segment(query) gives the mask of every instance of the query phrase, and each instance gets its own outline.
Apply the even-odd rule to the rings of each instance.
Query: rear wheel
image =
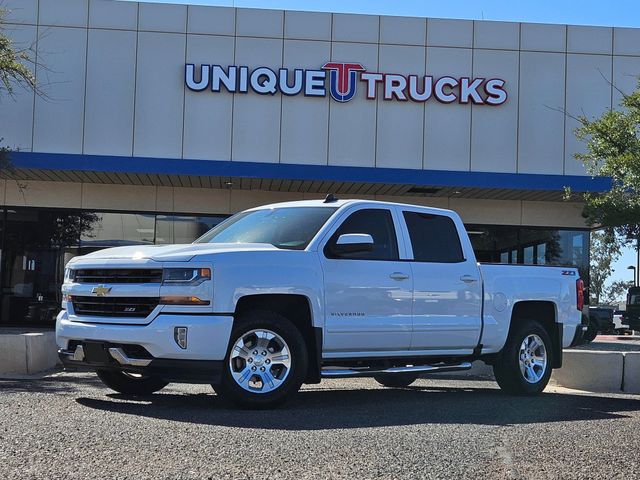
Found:
[[[221,396],[244,408],[260,409],[273,407],[289,399],[296,394],[306,376],[308,361],[306,344],[300,331],[286,318],[274,312],[268,311],[252,311],[244,314],[237,319],[231,335],[231,340],[223,368],[221,383],[213,386],[216,392]]]
[[[523,395],[530,395],[542,392],[548,383],[552,370],[552,345],[550,337],[547,332],[541,324],[532,320],[524,320],[519,323],[510,334],[504,348],[493,367],[495,378],[501,389],[509,393]]]
[[[164,388],[168,383],[156,377],[148,376],[113,370],[99,370],[95,371],[102,382],[111,389],[123,394],[134,395],[149,395]]]
[[[417,380],[419,376],[418,374],[383,374],[374,376],[374,379],[380,384],[386,387],[393,388],[403,388],[407,387]]]

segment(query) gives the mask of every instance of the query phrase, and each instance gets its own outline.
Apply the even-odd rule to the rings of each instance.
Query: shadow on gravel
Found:
[[[422,387],[418,386],[401,390],[383,389],[325,390],[303,390],[294,401],[277,410],[255,411],[232,410],[214,395],[201,394],[197,395],[156,394],[142,399],[114,394],[108,395],[108,399],[78,398],[76,402],[88,408],[172,421],[232,427],[287,430],[316,430],[428,424],[454,424],[503,425],[625,418],[624,412],[640,411],[640,401],[631,399],[548,393],[535,397],[522,397],[508,396],[493,388]]]
[[[75,377],[71,382],[68,376],[61,375],[36,379],[4,379],[0,380],[0,393],[19,393],[26,392],[52,394],[74,392],[83,387],[101,387],[103,383],[94,375],[90,375],[79,377]]]

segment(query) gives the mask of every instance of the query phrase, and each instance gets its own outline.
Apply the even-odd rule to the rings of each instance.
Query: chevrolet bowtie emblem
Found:
[[[106,296],[112,289],[112,287],[107,287],[103,285],[98,285],[100,286],[93,287],[91,291],[91,293],[95,294],[98,296]]]

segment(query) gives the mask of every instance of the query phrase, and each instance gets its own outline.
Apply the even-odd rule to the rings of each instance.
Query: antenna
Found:
[[[329,193],[326,197],[323,203],[331,203],[335,202],[339,200],[333,193]]]

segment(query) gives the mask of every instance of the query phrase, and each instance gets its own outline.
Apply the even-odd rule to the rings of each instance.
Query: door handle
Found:
[[[409,275],[405,274],[401,272],[394,272],[389,275],[390,278],[398,281],[405,280],[409,278]]]
[[[466,283],[472,283],[477,281],[479,280],[475,277],[471,275],[462,275],[460,278],[460,280]]]

